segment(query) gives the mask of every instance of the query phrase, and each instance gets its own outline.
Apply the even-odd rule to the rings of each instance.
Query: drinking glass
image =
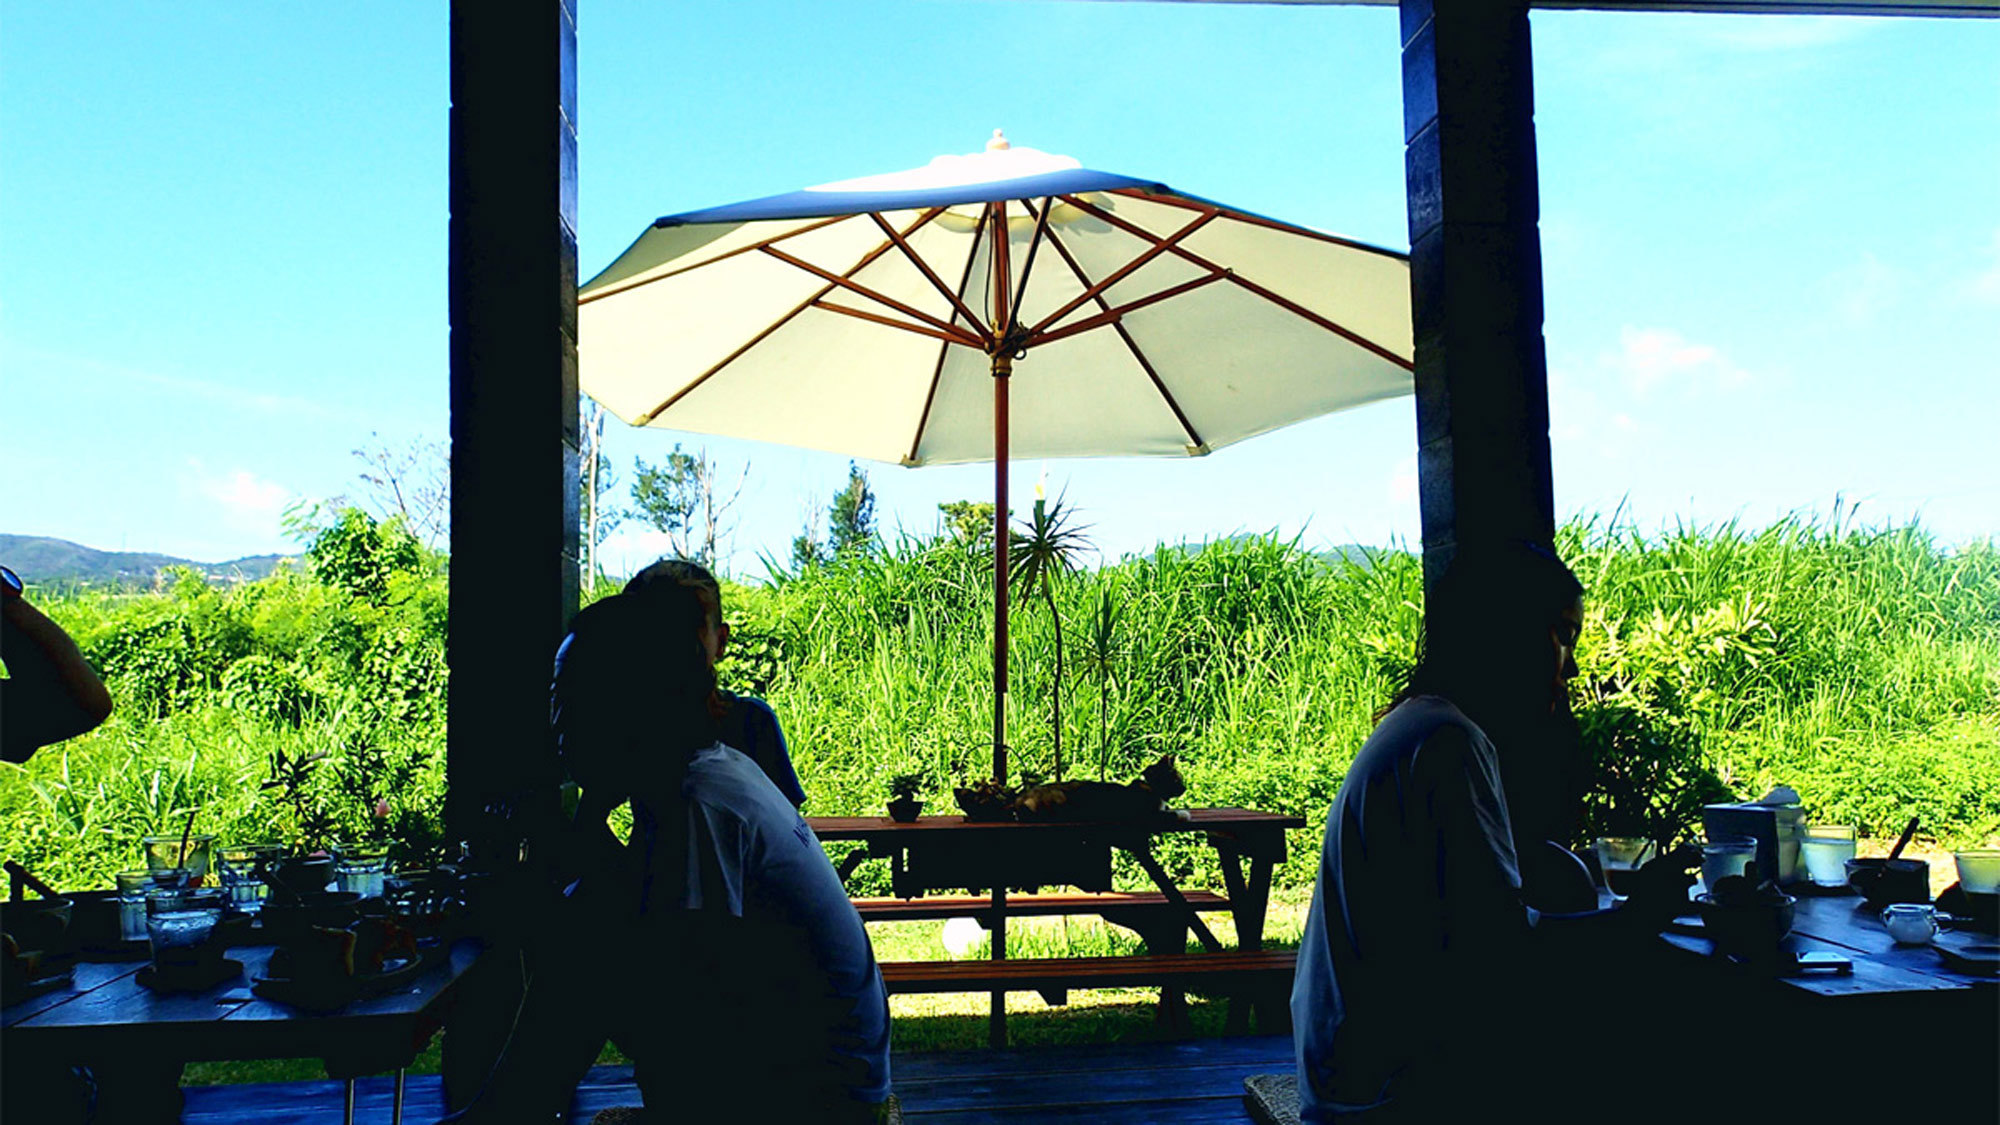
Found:
[[[356,893],[365,898],[379,898],[384,894],[387,865],[387,845],[382,843],[360,842],[335,845],[336,864],[334,869],[339,891]]]
[[[1953,853],[1956,868],[1962,890],[1966,892],[1992,894],[2000,891],[2000,849],[1973,849]]]
[[[142,839],[148,868],[156,872],[178,869],[184,870],[191,884],[199,884],[211,871],[213,854],[216,837],[212,835],[191,835],[186,838],[186,846],[183,850],[182,837],[178,834],[167,836],[149,836]]]
[[[209,950],[210,939],[222,915],[222,893],[215,888],[156,887],[146,894],[146,929],[155,965],[160,968],[191,967],[198,964]]]
[[[1856,831],[1853,825],[1821,825],[1806,826],[1800,842],[1802,856],[1810,882],[1821,887],[1839,887],[1847,884],[1846,861],[1855,858]]]
[[[253,913],[260,909],[268,893],[264,878],[264,869],[268,862],[278,856],[282,849],[276,844],[242,844],[223,847],[218,853],[218,871],[227,902],[231,909],[240,913]]]
[[[1622,901],[1630,894],[1634,872],[1651,857],[1654,849],[1652,841],[1635,837],[1600,837],[1595,840],[1595,848],[1606,887],[1617,901]]]
[[[161,884],[156,880],[156,873],[150,870],[129,870],[115,873],[119,909],[120,941],[147,940],[147,897],[149,892]],[[167,873],[168,878],[166,885],[176,887],[183,881],[182,873],[177,870]]]
[[[1711,895],[1722,878],[1744,874],[1749,863],[1755,859],[1758,844],[1754,837],[1740,836],[1720,836],[1709,840],[1702,846],[1701,876],[1704,887]]]

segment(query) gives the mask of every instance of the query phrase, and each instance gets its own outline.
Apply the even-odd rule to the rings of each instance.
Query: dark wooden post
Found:
[[[517,789],[536,764],[547,723],[551,656],[578,601],[578,424],[576,314],[575,0],[497,4],[455,0],[451,10],[450,268],[452,495],[449,657],[448,821],[460,837],[478,836],[486,802]]]
[[[577,192],[575,0],[455,1],[451,4],[450,151],[450,307],[452,528],[448,643],[447,823],[452,839],[467,839],[497,860],[524,825],[493,813],[547,773],[548,693],[552,655],[578,602]],[[500,926],[489,931],[489,954],[465,981],[446,1029],[443,1065],[448,1108],[460,1108],[481,1086],[505,1042],[525,988],[522,934]]]
[[[1526,0],[1401,0],[1406,175],[1411,249],[1421,516],[1426,582],[1434,582],[1461,543],[1519,538],[1549,542],[1554,528],[1548,421],[1529,21]]]

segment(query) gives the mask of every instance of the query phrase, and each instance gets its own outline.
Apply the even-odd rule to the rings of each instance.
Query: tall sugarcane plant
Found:
[[[1082,669],[1097,682],[1100,723],[1099,756],[1099,781],[1105,780],[1108,763],[1108,710],[1112,689],[1117,685],[1119,664],[1123,654],[1123,639],[1119,631],[1120,601],[1114,590],[1114,580],[1106,577],[1101,579],[1084,636],[1084,646],[1080,654]]]
[[[1060,575],[1076,570],[1084,552],[1091,548],[1084,527],[1070,527],[1073,511],[1065,507],[1061,496],[1053,504],[1038,496],[1031,520],[1013,532],[1010,551],[1012,581],[1018,592],[1045,605],[1054,627],[1054,675],[1051,696],[1051,707],[1055,781],[1063,778],[1061,706],[1064,680],[1064,651],[1062,622],[1053,591]]]

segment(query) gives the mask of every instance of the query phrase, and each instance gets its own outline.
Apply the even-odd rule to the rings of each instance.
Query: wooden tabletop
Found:
[[[1188,816],[1135,822],[1121,821],[969,821],[959,814],[921,817],[914,821],[899,822],[885,816],[853,817],[806,817],[806,821],[821,841],[843,841],[904,838],[940,833],[964,834],[999,833],[1143,831],[1148,832],[1279,830],[1305,827],[1304,817],[1229,807],[1175,810]]]
[[[146,962],[78,962],[72,984],[0,1009],[0,1028],[10,1042],[31,1038],[40,1046],[84,1056],[106,1050],[150,1051],[185,1060],[318,1057],[352,1049],[375,1038],[389,1044],[396,1035],[407,1039],[422,1017],[436,1008],[479,955],[478,942],[462,940],[439,954],[435,963],[392,991],[359,1000],[331,1013],[312,1013],[254,996],[250,984],[265,974],[274,946],[232,947],[226,956],[245,965],[243,975],[199,993],[157,994],[139,983],[136,975]]]
[[[1797,975],[1784,978],[1787,984],[1810,993],[1828,996],[1931,992],[1955,992],[2000,989],[2000,979],[1957,972],[1946,965],[1936,949],[1929,946],[1895,944],[1875,912],[1858,896],[1799,894],[1792,934],[1786,938],[1784,948],[1798,953],[1825,952],[1843,956],[1853,963],[1852,975]],[[1699,935],[1699,916],[1693,913],[1680,918],[1666,940],[1689,951],[1708,953],[1711,943]],[[1947,930],[1936,938],[1939,945],[1962,944],[1978,940],[1973,934]]]

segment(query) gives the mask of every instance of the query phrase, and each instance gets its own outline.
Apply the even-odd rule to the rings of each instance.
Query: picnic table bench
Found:
[[[885,817],[813,817],[807,821],[822,842],[856,841],[865,844],[842,865],[843,877],[867,858],[888,858],[897,898],[854,899],[863,920],[875,922],[972,916],[993,932],[991,961],[895,962],[883,964],[885,984],[891,992],[990,992],[994,997],[992,1045],[1004,1044],[1004,994],[1030,990],[1061,1004],[1071,988],[1159,985],[1161,1020],[1179,1027],[1186,1023],[1182,989],[1197,987],[1230,995],[1229,1024],[1247,1027],[1252,1010],[1267,1030],[1287,1022],[1279,987],[1289,988],[1292,954],[1260,955],[1272,871],[1285,857],[1285,831],[1305,826],[1303,817],[1229,807],[1189,809],[1143,822],[990,822],[940,815],[902,823]],[[1010,915],[1096,914],[1140,934],[1148,953],[1136,957],[1008,959],[1005,921]],[[1154,835],[1199,831],[1217,853],[1228,894],[1181,890],[1151,852]],[[1111,856],[1114,849],[1130,856],[1154,884],[1153,891],[1118,892],[1111,889]],[[1226,950],[1199,914],[1227,910],[1236,926],[1236,950]],[[1009,894],[1009,887],[1073,886],[1078,892]],[[928,898],[928,891],[991,887],[990,894]],[[1204,953],[1188,954],[1184,949],[1189,931],[1201,942]]]

